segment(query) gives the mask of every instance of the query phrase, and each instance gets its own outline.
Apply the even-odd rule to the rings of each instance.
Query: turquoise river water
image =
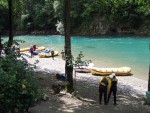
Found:
[[[116,35],[118,36],[72,36],[71,39],[71,43],[72,53],[75,59],[81,50],[84,56],[83,60],[92,60],[93,63],[98,67],[121,67],[125,66],[133,68],[132,69],[133,76],[146,80],[148,79],[149,68],[150,58],[150,52],[149,47],[150,41],[150,37],[129,36],[120,36]],[[31,45],[35,44],[38,46],[44,46],[48,48],[52,48],[59,51],[59,54],[63,48],[64,50],[64,37],[59,35],[45,35],[39,36],[29,35],[25,35],[23,36],[15,36],[14,39],[27,41],[25,43],[21,43],[21,48],[24,47],[28,47]],[[5,39],[4,40],[9,38],[1,37]]]

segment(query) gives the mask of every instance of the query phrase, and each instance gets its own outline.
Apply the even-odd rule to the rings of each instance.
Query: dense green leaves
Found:
[[[5,56],[6,57],[0,56],[0,79],[1,77],[0,85],[1,89],[0,90],[0,109],[1,113],[7,113],[11,111],[11,112],[15,109],[22,110],[26,108],[30,103],[30,101],[34,101],[37,95],[37,92],[36,79],[34,78],[32,69],[28,64],[28,63],[23,60],[19,60],[16,55],[12,52],[13,53]]]
[[[0,29],[8,29],[8,9],[5,7],[1,5],[0,6]],[[3,18],[2,19],[2,17],[3,17]]]
[[[96,18],[104,18],[112,24],[118,25],[119,23],[119,26],[125,26],[124,23],[126,23],[128,29],[129,28],[140,28],[141,25],[142,27],[144,22],[148,20],[149,20],[150,10],[150,0],[93,0],[71,0],[71,30],[72,32],[78,29],[82,26],[88,26]],[[30,31],[35,30],[56,30],[56,26],[57,20],[62,21],[63,21],[64,15],[64,9],[63,0],[11,0],[13,1],[13,5],[14,29],[21,30],[26,30]],[[0,3],[0,28],[4,29],[8,29],[8,5],[7,0],[1,0]]]

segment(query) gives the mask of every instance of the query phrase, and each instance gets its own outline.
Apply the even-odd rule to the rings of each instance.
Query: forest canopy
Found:
[[[90,30],[98,33],[97,30],[101,28],[104,29],[103,26],[109,31],[116,31],[116,29],[131,30],[131,29],[145,31],[150,29],[150,23],[149,25],[150,15],[150,0],[93,0],[78,0],[80,1],[75,0],[71,0],[71,32],[75,34],[81,34]],[[17,31],[34,31],[39,30],[52,31],[56,31],[56,25],[57,21],[63,21],[64,10],[63,5],[63,0],[12,0],[13,6],[13,29]],[[0,29],[4,30],[8,30],[9,19],[8,18],[8,1],[10,0],[1,0],[0,3]],[[95,25],[99,25],[100,26],[95,26]]]

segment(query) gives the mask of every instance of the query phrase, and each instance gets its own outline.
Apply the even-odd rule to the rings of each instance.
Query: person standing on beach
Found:
[[[114,100],[114,105],[116,105],[116,97],[117,87],[118,79],[116,77],[115,73],[111,73],[113,74],[109,75],[110,81],[111,79],[111,83],[110,92],[108,94],[108,99],[107,103],[108,103],[112,92],[113,92]]]
[[[36,49],[36,45],[33,45],[33,51],[37,50]]]
[[[51,56],[54,61],[54,50],[51,50]]]
[[[20,48],[19,44],[16,44],[15,48],[16,50],[17,55],[20,55]]]
[[[101,102],[103,94],[104,94],[104,104],[107,105],[107,92],[108,82],[108,78],[106,76],[102,77],[102,79],[100,80],[99,87],[99,102],[101,105]]]
[[[62,49],[61,53],[63,61],[64,59],[65,61],[65,53]]]
[[[30,48],[31,58],[33,57],[33,46],[31,44]]]

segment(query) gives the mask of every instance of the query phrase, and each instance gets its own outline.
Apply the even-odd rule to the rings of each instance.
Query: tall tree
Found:
[[[6,46],[10,47],[11,47],[11,46],[13,42],[13,32],[12,25],[13,21],[12,14],[12,0],[8,0],[8,4],[9,12],[9,36],[8,45]]]
[[[149,70],[148,83],[148,91],[150,91],[150,63],[149,65]],[[150,52],[150,43],[149,45],[149,54]],[[150,57],[149,55],[149,59],[150,61]]]
[[[73,66],[71,65],[72,61],[71,50],[71,43],[70,28],[70,0],[64,0],[64,20],[65,36],[65,48],[66,60],[65,69],[65,73],[67,77],[67,90],[70,94],[73,90]]]

